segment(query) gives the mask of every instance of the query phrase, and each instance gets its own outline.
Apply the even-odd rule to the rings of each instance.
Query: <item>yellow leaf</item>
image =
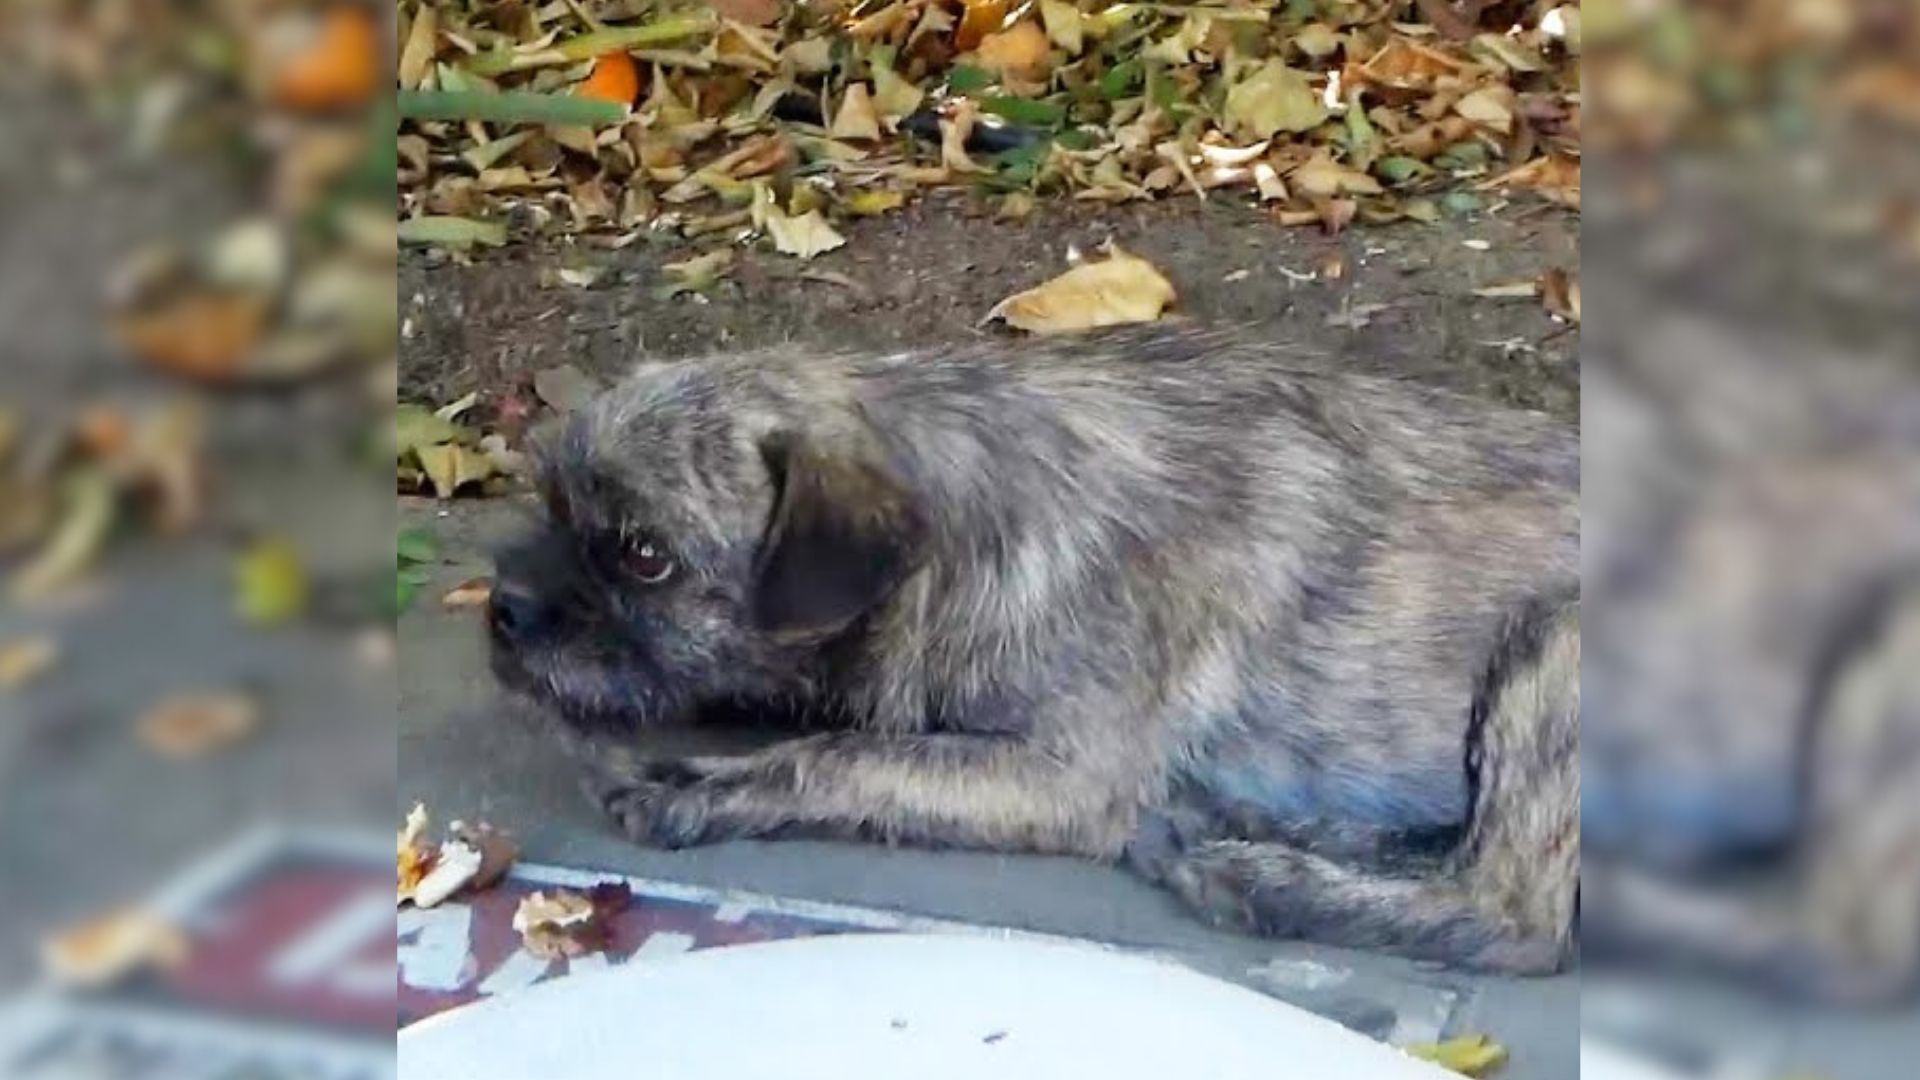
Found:
[[[1322,22],[1313,22],[1302,27],[1293,36],[1293,44],[1304,54],[1315,59],[1325,58],[1340,48],[1342,38],[1333,28]]]
[[[298,550],[284,540],[269,540],[258,543],[235,563],[236,603],[239,614],[249,622],[267,624],[283,622],[300,614],[306,606],[309,590],[308,578]]]
[[[1075,5],[1067,0],[1040,0],[1039,8],[1048,38],[1070,56],[1079,56],[1084,46],[1084,21],[1082,13]]]
[[[847,212],[860,216],[877,216],[899,208],[905,201],[905,193],[896,190],[880,189],[871,189],[858,192],[843,200],[843,205]]]
[[[866,84],[855,82],[847,87],[839,109],[834,118],[829,134],[836,139],[863,140],[878,140],[881,136],[879,122]]]
[[[1175,298],[1174,288],[1160,272],[1145,260],[1113,248],[1105,260],[1083,264],[1035,288],[1004,299],[989,312],[988,319],[999,318],[1017,328],[1040,334],[1062,333],[1114,325],[1155,321]]]
[[[416,14],[399,58],[398,75],[400,86],[407,89],[421,88],[432,68],[438,43],[438,8],[431,4],[422,4]]]
[[[483,481],[494,475],[496,471],[491,457],[455,443],[418,447],[415,454],[434,488],[436,496],[442,499],[451,499],[458,489],[469,483]]]
[[[1304,132],[1318,126],[1328,118],[1329,111],[1320,94],[1314,91],[1303,73],[1292,70],[1279,60],[1269,60],[1228,90],[1223,118],[1234,135],[1253,140],[1268,139],[1278,132]]]
[[[872,72],[875,87],[873,103],[880,117],[891,127],[901,119],[915,112],[924,98],[924,92],[886,65],[873,65]]]
[[[1471,1077],[1485,1077],[1505,1063],[1508,1055],[1505,1047],[1482,1035],[1465,1035],[1441,1042],[1414,1044],[1403,1048],[1407,1054],[1437,1064],[1454,1072]]]
[[[846,242],[844,237],[837,233],[816,209],[795,218],[770,208],[767,215],[766,227],[774,240],[776,249],[783,253],[807,259],[843,246]]]

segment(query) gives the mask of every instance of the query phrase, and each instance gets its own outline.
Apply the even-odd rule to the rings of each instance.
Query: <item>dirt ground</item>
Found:
[[[1070,251],[1092,254],[1108,240],[1155,263],[1178,289],[1177,317],[1205,326],[1247,326],[1358,365],[1420,377],[1573,419],[1578,411],[1578,334],[1546,313],[1539,300],[1476,298],[1475,288],[1535,278],[1548,267],[1578,268],[1578,220],[1559,208],[1530,202],[1436,223],[1357,227],[1330,238],[1316,229],[1284,228],[1242,203],[1188,200],[1117,207],[1046,203],[1021,222],[997,220],[990,205],[950,192],[888,216],[852,223],[845,247],[807,262],[753,248],[739,249],[733,273],[706,296],[664,297],[660,266],[717,246],[664,237],[615,252],[578,247],[510,248],[461,265],[413,251],[402,259],[403,399],[444,403],[475,389],[501,390],[565,362],[607,378],[640,356],[670,356],[791,342],[817,348],[883,349],[1012,332],[979,322],[997,300],[1066,270]],[[558,265],[598,265],[606,270],[590,288],[559,284],[552,273]]]

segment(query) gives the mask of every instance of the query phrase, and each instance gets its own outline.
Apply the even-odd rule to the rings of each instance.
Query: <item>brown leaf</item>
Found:
[[[247,357],[262,336],[267,312],[266,300],[256,294],[240,292],[222,293],[193,292],[144,312],[122,316],[117,325],[119,336],[137,356],[155,368],[176,375],[211,382],[229,381],[241,373]]]
[[[1543,304],[1550,313],[1577,325],[1580,321],[1580,294],[1578,278],[1562,268],[1556,267],[1547,270],[1540,280],[1539,289]]]
[[[1033,19],[1023,19],[1007,29],[986,35],[976,48],[976,59],[980,66],[1001,75],[1028,81],[1046,78],[1051,64],[1046,32]]]
[[[183,695],[163,701],[139,717],[136,730],[141,740],[152,750],[174,760],[198,759],[238,742],[255,732],[259,722],[259,710],[254,698],[236,692],[214,692]]]
[[[779,19],[782,11],[782,0],[706,0],[707,4],[722,16],[753,27],[770,26]]]
[[[881,128],[866,83],[855,82],[848,85],[840,106],[834,117],[830,132],[831,138],[869,141],[881,138]]]

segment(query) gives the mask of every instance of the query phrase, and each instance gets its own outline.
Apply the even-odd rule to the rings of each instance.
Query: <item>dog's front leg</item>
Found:
[[[1138,784],[1110,766],[1050,750],[1030,737],[950,734],[886,736],[862,733],[835,733],[791,741],[742,759],[692,759],[660,765],[620,780],[602,782],[594,795],[632,839],[659,846],[678,847],[733,838],[788,836],[854,838],[893,843],[1117,856],[1132,828],[1139,797]]]

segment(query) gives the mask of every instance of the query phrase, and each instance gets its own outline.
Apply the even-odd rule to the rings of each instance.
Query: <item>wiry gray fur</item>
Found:
[[[757,353],[647,366],[576,418],[546,454],[547,531],[503,558],[496,607],[496,666],[506,681],[545,701],[595,762],[602,802],[638,840],[674,846],[745,836],[809,834],[1127,859],[1219,921],[1262,931],[1389,948],[1473,966],[1546,972],[1569,956],[1578,872],[1578,440],[1559,423],[1397,381],[1345,375],[1281,347],[1218,335],[1158,331],[1018,349],[981,343],[881,357]],[[641,763],[608,736],[725,703],[793,709],[828,727],[747,758]],[[649,540],[677,561],[667,582],[640,585],[632,553]]]

